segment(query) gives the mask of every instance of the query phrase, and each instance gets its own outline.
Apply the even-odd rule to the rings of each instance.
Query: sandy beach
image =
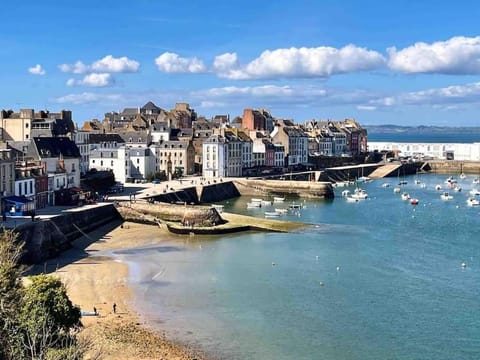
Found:
[[[178,360],[205,359],[205,357],[183,346],[178,345],[153,331],[144,323],[131,307],[132,293],[128,286],[128,266],[105,256],[97,256],[96,253],[100,251],[126,248],[158,243],[163,238],[167,239],[168,234],[158,227],[133,223],[126,223],[121,227],[108,227],[102,228],[79,239],[74,243],[74,247],[55,259],[51,260],[39,270],[57,268],[54,274],[58,275],[65,284],[70,298],[74,304],[80,306],[81,310],[91,312],[96,308],[99,316],[83,316],[82,321],[84,328],[80,335],[90,340],[93,349],[87,358],[92,359],[99,353],[102,359],[171,359]],[[112,308],[116,303],[116,313]]]

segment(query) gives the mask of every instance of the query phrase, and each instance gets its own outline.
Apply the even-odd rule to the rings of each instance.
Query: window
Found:
[[[33,193],[33,181],[31,181],[30,184],[30,193]]]
[[[111,164],[112,168],[114,165],[114,161],[112,159]]]
[[[140,162],[138,158],[137,159],[137,164],[141,163]]]
[[[24,184],[24,192],[26,195],[28,191],[27,190],[27,185],[28,185],[26,181]]]
[[[101,160],[100,165],[101,166],[103,166],[103,160]]]

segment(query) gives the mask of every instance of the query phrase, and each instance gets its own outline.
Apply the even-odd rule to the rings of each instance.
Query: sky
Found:
[[[103,119],[105,113],[143,105],[149,101],[166,110],[174,108],[176,102],[187,102],[197,113],[208,118],[218,114],[229,114],[231,118],[242,114],[244,108],[267,108],[274,117],[293,119],[299,124],[312,119],[355,119],[364,125],[394,124],[403,125],[480,126],[480,3],[474,1],[296,0],[242,0],[215,1],[211,0],[60,1],[3,0],[0,34],[0,109],[30,108],[55,112],[65,109],[72,110],[74,121],[81,126],[83,122],[94,118]]]

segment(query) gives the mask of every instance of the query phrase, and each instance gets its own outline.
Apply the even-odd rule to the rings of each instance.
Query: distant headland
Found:
[[[480,127],[461,127],[439,126],[427,126],[423,125],[417,126],[404,126],[389,124],[383,125],[364,125],[368,132],[373,133],[423,133],[458,133],[467,132],[469,133],[476,132],[480,133]]]

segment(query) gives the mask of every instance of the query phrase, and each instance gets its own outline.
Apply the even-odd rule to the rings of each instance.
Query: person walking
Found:
[[[116,303],[113,303],[113,312],[116,313],[116,309],[117,307]]]

